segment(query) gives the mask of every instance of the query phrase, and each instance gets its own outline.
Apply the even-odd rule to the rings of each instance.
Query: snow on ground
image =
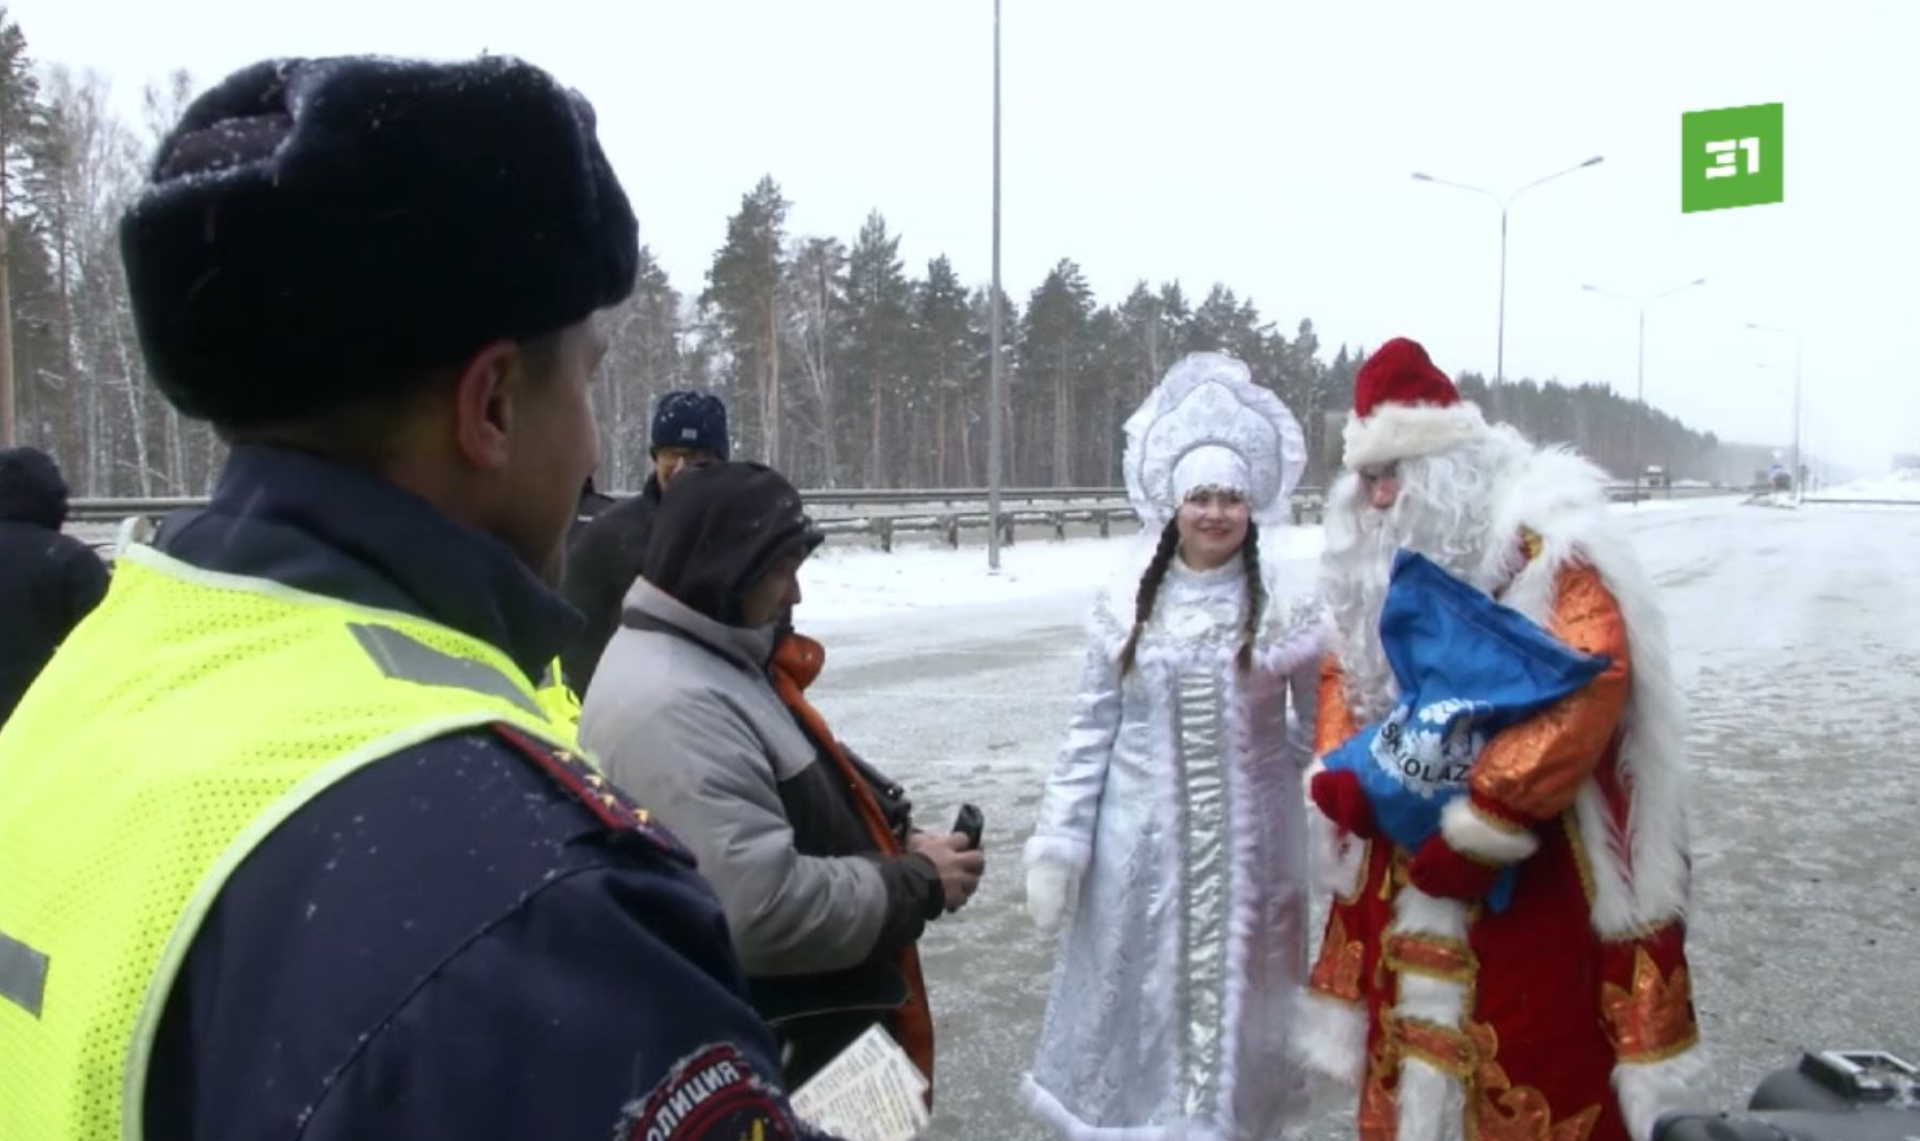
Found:
[[[1873,479],[1864,480],[1814,492],[1819,498],[1837,500],[1876,500],[1920,503],[1920,471],[1908,469]]]
[[[1097,585],[1123,568],[1144,565],[1148,550],[1145,535],[1116,533],[1113,538],[1025,538],[1003,549],[999,572],[990,572],[983,540],[952,549],[941,545],[900,545],[890,554],[852,540],[830,540],[804,566],[801,577],[804,596],[800,614],[809,627],[908,611],[929,611],[979,607],[1069,595],[1090,599]],[[1262,546],[1288,563],[1308,564],[1319,556],[1324,540],[1321,526],[1286,526],[1262,534]],[[1615,504],[1614,511],[1629,515],[1698,510],[1700,499],[1651,499],[1638,504]]]
[[[989,571],[985,544],[979,540],[956,549],[935,545],[899,546],[891,553],[829,540],[807,563],[800,574],[804,597],[800,613],[807,622],[842,621],[896,612],[947,610],[1073,594],[1090,598],[1097,584],[1126,565],[1143,564],[1150,550],[1143,535],[1116,535],[1112,538],[1024,539],[1002,549],[999,572]],[[1277,540],[1262,536],[1287,561],[1305,561],[1318,557],[1323,536],[1318,526],[1280,529]]]
[[[1801,1049],[1870,1046],[1920,1054],[1920,1000],[1910,963],[1920,954],[1920,888],[1907,871],[1920,804],[1905,744],[1920,735],[1920,627],[1902,616],[1920,610],[1920,528],[1896,514],[1810,505],[1798,511],[1755,511],[1732,500],[1657,501],[1618,508],[1659,588],[1670,625],[1673,669],[1690,705],[1696,893],[1691,927],[1696,1003],[1715,1066],[1701,1092],[1716,1105],[1737,1109],[1768,1070],[1794,1063]],[[964,800],[984,808],[990,867],[981,892],[965,911],[933,923],[922,945],[939,1032],[937,1115],[927,1141],[1043,1141],[1017,1099],[1045,999],[1053,948],[1026,920],[1019,855],[1071,708],[1081,659],[1083,607],[1100,570],[1121,556],[1120,540],[1025,540],[1006,550],[1006,583],[983,586],[985,551],[835,552],[803,572],[802,626],[825,640],[830,660],[812,695],[838,734],[908,787],[923,823],[942,826]],[[1351,1137],[1350,1102],[1315,1120],[1308,1141]],[[1318,529],[1299,527],[1286,542],[1310,576]]]

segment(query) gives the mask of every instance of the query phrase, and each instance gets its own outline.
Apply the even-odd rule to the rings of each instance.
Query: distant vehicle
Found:
[[[1648,465],[1642,480],[1649,488],[1667,488],[1671,486],[1669,476],[1662,465]]]

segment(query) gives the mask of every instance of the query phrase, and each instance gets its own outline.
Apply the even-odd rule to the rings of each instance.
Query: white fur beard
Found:
[[[1493,501],[1493,474],[1500,467],[1490,445],[1473,445],[1400,463],[1400,492],[1392,507],[1379,511],[1368,504],[1357,474],[1345,473],[1332,489],[1326,519],[1326,543],[1322,559],[1322,592],[1335,629],[1337,659],[1345,675],[1346,696],[1358,721],[1366,725],[1385,717],[1400,696],[1380,639],[1379,623],[1396,551],[1404,548],[1423,555],[1452,574],[1485,590],[1477,578],[1485,563]]]

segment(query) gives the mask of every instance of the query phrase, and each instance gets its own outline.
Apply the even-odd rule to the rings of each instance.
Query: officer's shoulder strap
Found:
[[[643,807],[618,788],[577,752],[543,742],[512,726],[497,722],[489,724],[488,730],[517,754],[528,760],[611,831],[637,836],[655,849],[691,867],[696,864],[692,853]]]

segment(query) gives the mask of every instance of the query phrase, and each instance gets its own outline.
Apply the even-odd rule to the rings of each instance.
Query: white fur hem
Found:
[[[1613,1069],[1612,1080],[1627,1130],[1632,1141],[1649,1141],[1661,1116],[1677,1112],[1711,1112],[1699,1093],[1701,1079],[1707,1075],[1708,1063],[1705,1050],[1697,1045],[1673,1057],[1653,1063],[1620,1063]]]
[[[1070,837],[1034,835],[1026,843],[1023,851],[1024,863],[1029,867],[1042,862],[1051,862],[1064,865],[1077,875],[1084,872],[1090,860],[1090,845],[1078,839]]]
[[[1358,1089],[1365,1071],[1367,1026],[1364,1007],[1303,989],[1296,998],[1295,1029],[1291,1042],[1296,1060],[1305,1068],[1350,1088]]]
[[[1387,404],[1379,406],[1366,419],[1349,419],[1344,430],[1344,465],[1350,469],[1440,453],[1478,438],[1489,430],[1481,411],[1471,403],[1463,402],[1448,406]]]
[[[1418,1058],[1408,1057],[1401,1063],[1396,1099],[1398,1103],[1396,1141],[1461,1141],[1464,1133],[1465,1091],[1461,1082]]]
[[[1029,1112],[1066,1141],[1221,1141],[1215,1130],[1198,1122],[1178,1121],[1165,1125],[1099,1126],[1086,1122],[1071,1111],[1051,1092],[1040,1086],[1029,1073],[1023,1077],[1021,1091]]]
[[[1459,853],[1502,865],[1517,863],[1533,855],[1540,845],[1538,839],[1530,830],[1508,826],[1491,820],[1473,806],[1469,797],[1459,796],[1444,806],[1441,816],[1442,834],[1446,842]]]
[[[1404,1058],[1399,1077],[1396,1141],[1460,1141],[1464,1130],[1464,1093],[1461,1081],[1415,1057]],[[1425,1021],[1449,1029],[1458,1029],[1472,1012],[1468,988],[1454,981],[1408,973],[1400,976],[1400,990],[1394,1010],[1398,1017]],[[1421,934],[1464,942],[1467,937],[1467,907],[1461,902],[1427,895],[1408,884],[1395,897],[1389,933]]]

